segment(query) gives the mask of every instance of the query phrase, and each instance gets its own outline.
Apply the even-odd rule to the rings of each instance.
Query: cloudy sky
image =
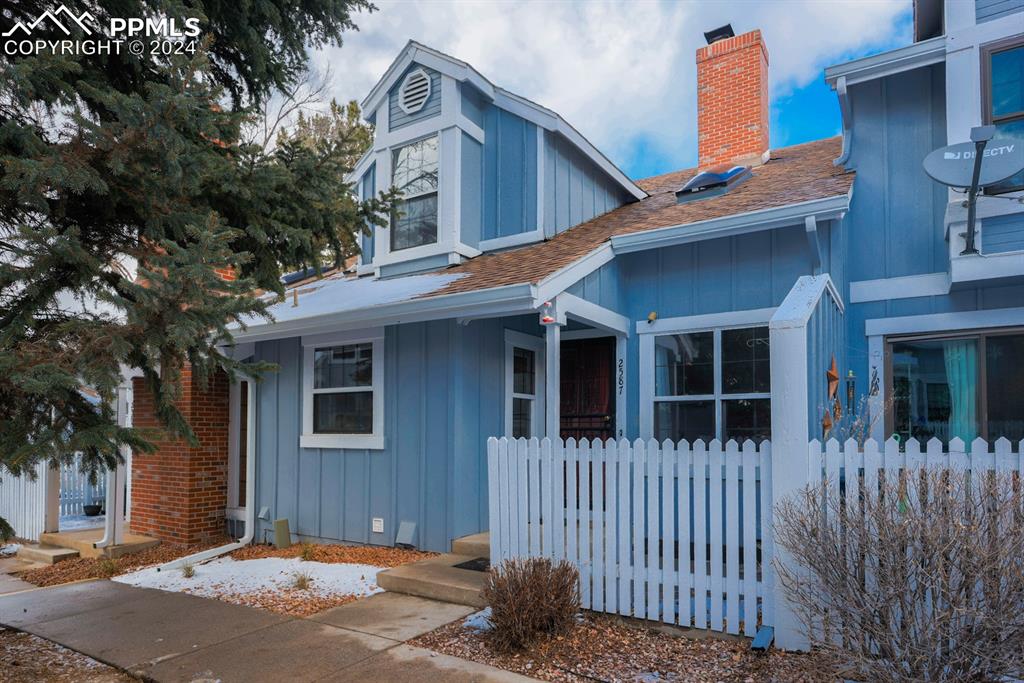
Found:
[[[633,0],[629,2],[498,0],[483,1],[377,0],[378,12],[356,17],[361,31],[347,35],[344,46],[322,50],[313,56],[318,68],[331,64],[331,95],[340,100],[363,99],[409,38],[467,61],[494,83],[559,112],[634,179],[694,165],[696,157],[696,119],[695,50],[704,43],[702,32],[730,22],[737,34],[760,27],[769,50],[772,102],[771,145],[778,147],[839,133],[839,115],[835,97],[823,80],[823,67],[911,43],[911,0],[711,0],[668,2]]]

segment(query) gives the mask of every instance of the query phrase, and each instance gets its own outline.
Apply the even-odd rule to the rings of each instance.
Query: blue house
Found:
[[[699,166],[639,181],[629,178],[557,113],[497,86],[465,62],[410,41],[362,103],[377,136],[353,175],[363,197],[395,185],[406,199],[390,225],[364,237],[359,265],[347,272],[300,284],[272,310],[276,320],[240,331],[235,353],[277,363],[281,369],[234,398],[253,396],[250,448],[256,460],[257,539],[265,538],[272,520],[285,517],[303,539],[393,545],[398,535],[420,548],[446,551],[454,538],[488,529],[486,441],[489,436],[774,440],[819,438],[862,409],[873,436],[1024,439],[1024,178],[1014,178],[979,199],[979,254],[963,254],[964,195],[933,183],[922,171],[921,160],[936,147],[969,139],[970,127],[993,121],[1003,137],[1024,140],[1024,19],[1020,2],[915,2],[915,42],[907,47],[830,68],[825,76],[836,91],[843,117],[842,136],[779,149],[769,149],[768,50],[758,30],[736,36],[728,29],[697,53]],[[806,351],[779,357],[772,331],[786,328],[791,305],[811,295],[823,301],[807,324]],[[842,385],[838,412],[827,389],[832,363]]]

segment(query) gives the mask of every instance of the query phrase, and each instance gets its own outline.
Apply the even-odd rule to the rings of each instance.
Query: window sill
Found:
[[[384,437],[380,435],[348,435],[326,434],[302,434],[300,438],[300,448],[309,448],[346,449],[369,450],[384,450]]]

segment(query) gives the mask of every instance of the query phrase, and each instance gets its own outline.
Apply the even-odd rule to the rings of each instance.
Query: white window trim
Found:
[[[384,426],[384,328],[367,329],[307,336],[302,337],[303,355],[302,432],[300,436],[300,448],[354,449],[365,450],[381,450],[385,448]],[[373,358],[370,389],[373,395],[373,426],[371,434],[317,434],[313,432],[313,369],[315,348],[348,345],[371,342]],[[359,387],[357,391],[365,391],[366,387]]]
[[[508,329],[505,329],[505,385],[504,389],[505,403],[505,435],[511,438],[513,418],[513,398],[527,398],[533,401],[533,408],[531,416],[531,437],[540,437],[544,436],[545,410],[545,339]],[[513,392],[514,382],[514,358],[513,351],[516,347],[534,352],[535,372],[534,395],[517,394]]]
[[[654,437],[654,407],[656,402],[715,401],[715,438],[722,441],[722,404],[723,400],[762,399],[771,399],[771,392],[761,392],[728,394],[722,393],[721,332],[725,330],[768,326],[770,319],[776,308],[761,309],[657,320],[649,325],[647,321],[637,321],[636,328],[639,334],[640,356],[639,362],[640,420],[640,438],[649,439]],[[714,353],[714,393],[705,395],[655,396],[655,337],[676,334],[684,334],[713,331]]]
[[[444,140],[441,131],[435,131],[392,146],[386,152],[389,162],[389,186],[394,186],[395,154],[405,147],[413,145],[433,138],[437,138],[438,162],[438,181],[435,189],[402,196],[402,200],[412,200],[434,195],[437,201],[436,229],[434,241],[393,251],[391,242],[393,226],[393,217],[388,220],[387,248],[386,255],[394,254],[401,261],[407,260],[407,255],[415,250],[436,249],[439,245],[443,246],[447,241],[442,233],[442,212],[441,191],[444,161],[451,155],[445,155],[442,151]],[[377,252],[375,244],[375,257]]]

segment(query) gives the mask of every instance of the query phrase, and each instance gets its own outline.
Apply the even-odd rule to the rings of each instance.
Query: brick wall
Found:
[[[186,442],[164,435],[154,440],[157,450],[153,454],[134,453],[132,460],[131,530],[170,543],[198,543],[223,535],[227,488],[228,452],[229,386],[226,375],[218,373],[204,389],[187,368],[183,374],[182,394],[179,406],[200,441],[199,447],[190,447]],[[141,379],[135,378],[133,424],[139,428],[160,430],[160,425],[153,411],[153,397]]]
[[[698,151],[700,168],[705,169],[725,164],[756,165],[764,160],[763,156],[769,149],[768,53],[759,29],[744,34],[721,40],[699,49],[696,56],[698,80]]]

